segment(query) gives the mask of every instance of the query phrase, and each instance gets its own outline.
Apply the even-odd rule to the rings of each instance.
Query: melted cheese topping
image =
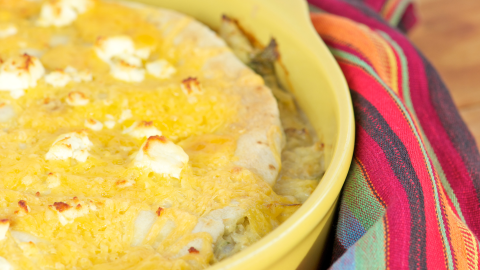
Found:
[[[0,97],[4,105],[0,109],[1,150],[0,155],[0,220],[9,219],[8,227],[0,224],[0,237],[6,235],[0,242],[0,269],[201,269],[250,245],[271,231],[290,215],[299,199],[291,196],[292,182],[279,181],[289,186],[279,190],[284,196],[279,195],[255,173],[235,165],[236,142],[243,131],[234,128],[242,97],[229,91],[237,82],[218,79],[222,71],[212,68],[206,71],[202,68],[209,59],[230,52],[221,41],[197,43],[198,37],[178,39],[179,33],[186,29],[192,19],[164,11],[158,13],[130,8],[110,2],[61,0],[33,1],[0,1],[0,23],[14,24],[19,33],[3,38],[0,44],[0,55],[4,62],[0,70]],[[245,83],[262,80],[257,76],[246,72]],[[17,73],[27,58],[33,65]],[[36,57],[20,55],[25,49],[35,53]],[[196,26],[188,31],[198,33]]]

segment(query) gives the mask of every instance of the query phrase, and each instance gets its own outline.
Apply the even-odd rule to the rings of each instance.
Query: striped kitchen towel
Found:
[[[356,142],[353,161],[341,197],[333,249],[332,269],[479,269],[480,203],[480,156],[474,140],[460,116],[443,82],[431,65],[402,33],[415,23],[411,2],[402,0],[309,0],[323,12],[311,14],[314,26],[337,60],[348,82],[352,98],[356,121]]]

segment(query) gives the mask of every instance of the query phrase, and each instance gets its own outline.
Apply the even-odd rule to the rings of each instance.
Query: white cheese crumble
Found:
[[[106,38],[99,38],[96,43],[94,48],[97,56],[105,62],[110,65],[111,73],[112,76],[117,79],[129,82],[140,82],[144,80],[145,76],[145,70],[142,61],[148,58],[150,54],[150,48],[135,49],[134,41],[129,36],[113,36]]]
[[[152,121],[138,121],[136,122],[135,122],[128,128],[123,131],[123,134],[128,134],[135,138],[141,138],[153,136],[157,136],[155,135],[161,136],[162,134],[163,133],[154,126]]]
[[[78,15],[83,13],[95,3],[91,0],[48,0],[42,5],[40,13],[40,17],[38,21],[38,24],[45,27],[50,26],[54,26],[58,27],[65,26],[70,24],[77,19]]]
[[[103,125],[100,121],[90,118],[85,120],[85,126],[90,129],[95,131],[99,131],[103,129]]]
[[[11,264],[4,258],[0,256],[0,270],[13,270],[13,268]]]
[[[127,36],[115,36],[106,38],[102,37],[98,39],[95,45],[95,51],[98,57],[104,61],[104,62],[109,63],[113,57],[123,55],[129,55],[134,56],[135,48],[133,40]]]
[[[122,111],[122,114],[121,114],[119,119],[118,122],[121,123],[133,117],[132,113],[130,109],[126,109]]]
[[[163,59],[160,59],[155,61],[146,64],[146,69],[148,73],[157,78],[161,79],[165,79],[171,77],[175,72],[176,74],[176,69],[167,61]]]
[[[6,122],[10,120],[16,116],[16,114],[12,106],[3,102],[1,102],[0,105],[0,122]]]
[[[87,82],[92,81],[93,77],[92,78],[92,73],[88,70],[76,71],[78,70],[70,66],[67,66],[63,71],[70,75],[72,80],[75,82]]]
[[[7,219],[0,219],[0,241],[4,240],[6,236],[6,232],[7,232],[10,225],[10,221]]]
[[[148,59],[150,55],[151,51],[151,49],[147,47],[139,49],[137,49],[135,50],[134,55],[144,60]]]
[[[135,181],[131,179],[126,179],[128,180],[123,179],[121,180],[117,180],[116,185],[119,188],[123,188],[121,189],[133,186],[135,183]]]
[[[45,70],[39,59],[33,56],[26,54],[10,58],[4,62],[0,67],[0,91],[10,91],[12,98],[18,98],[24,95],[24,90],[31,87],[35,87],[37,84],[37,80],[44,76]]]
[[[26,186],[28,186],[32,184],[37,178],[37,176],[36,176],[27,175],[22,178],[21,183]]]
[[[82,81],[87,82],[92,81],[93,77],[91,72],[87,70],[83,70],[81,71],[80,71],[75,74],[74,74],[72,79],[76,82],[78,82]]]
[[[18,202],[19,210],[18,210],[13,213],[19,216],[24,216],[28,214],[31,210],[26,201],[22,200],[21,200]]]
[[[50,172],[47,176],[46,181],[48,188],[55,188],[59,186],[60,186],[61,182],[60,181],[60,175],[61,174],[57,173]]]
[[[65,72],[61,70],[59,70],[51,72],[45,76],[45,81],[46,83],[51,85],[54,87],[63,87],[65,86],[72,80],[70,75]]]
[[[128,82],[140,82],[144,80],[145,76],[145,70],[139,66],[130,63],[122,59],[115,58],[110,62],[111,74],[116,79]]]
[[[64,70],[59,70],[51,72],[45,76],[45,82],[55,87],[63,87],[67,85],[70,81],[79,82],[83,81],[87,82],[92,80],[92,75],[90,71],[86,70],[80,71],[68,65]]]
[[[87,135],[86,131],[77,131],[60,135],[52,145],[46,156],[45,156],[47,160],[65,160],[69,158],[73,158],[81,162],[85,162],[89,155],[88,151],[93,144],[92,144]]]
[[[188,78],[183,80],[181,84],[181,88],[183,92],[187,95],[203,94],[202,93],[202,88],[197,78],[193,77],[188,77]]]
[[[95,211],[97,210],[96,206],[92,203],[82,201],[78,201],[75,197],[74,200],[67,202],[56,202],[52,205],[49,205],[49,209],[57,213],[58,218],[60,222],[64,226],[68,224],[73,223],[76,218],[81,217],[87,215],[91,211]]]
[[[14,24],[9,24],[2,27],[0,25],[0,39],[2,39],[17,34],[18,31]]]
[[[104,122],[105,126],[109,129],[115,128],[114,127],[116,124],[116,122],[112,120],[108,120]]]
[[[89,103],[89,99],[87,97],[83,92],[77,91],[73,91],[69,93],[66,99],[67,104],[71,106],[84,106],[88,104]]]
[[[189,158],[188,156],[181,147],[168,140],[163,136],[150,136],[141,147],[134,160],[134,165],[137,167],[147,168],[157,173],[174,177],[179,178],[181,172],[188,162]]]

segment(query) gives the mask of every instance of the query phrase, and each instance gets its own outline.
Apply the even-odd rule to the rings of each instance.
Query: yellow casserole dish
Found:
[[[325,162],[330,168],[317,193],[292,221],[264,241],[225,263],[226,267],[259,268],[297,267],[303,258],[303,265],[314,267],[321,252],[315,248],[323,243],[348,161],[348,140],[349,130],[344,131],[343,106],[351,115],[346,88],[330,80],[340,73],[325,49],[324,60],[316,53],[322,47],[314,33],[308,34],[308,18],[304,3],[284,2],[285,13],[280,11],[281,2],[269,7],[263,2],[237,5],[187,3],[183,11],[217,28],[210,20],[225,14],[219,33],[239,56],[262,76],[273,92],[268,91],[261,78],[237,60],[215,33],[191,19],[169,11],[161,11],[164,6],[179,10],[179,2],[165,3],[159,0],[145,9],[133,3],[127,8],[117,4],[91,0],[51,0],[35,3],[26,1],[3,2],[0,12],[1,64],[0,74],[2,138],[2,197],[0,210],[0,269],[68,268],[101,269],[137,269],[178,269],[203,268],[251,245],[277,227],[311,195],[324,173]],[[274,47],[279,43],[283,84],[295,94],[321,137],[312,138],[313,128],[303,125],[303,114],[291,115],[296,107],[291,96],[279,89],[272,67],[278,54]],[[252,58],[254,51],[243,36],[245,48],[234,38],[237,18],[244,29],[265,44],[265,38],[275,37],[277,41]],[[289,21],[296,9],[305,16]],[[284,126],[286,143],[280,162]],[[281,125],[273,94],[278,97]]]
[[[282,61],[287,71],[282,73],[283,84],[295,95],[300,106],[325,144],[326,173],[315,191],[299,210],[275,230],[247,249],[215,265],[210,269],[315,269],[325,245],[326,239],[329,234],[333,215],[339,195],[347,174],[353,153],[354,141],[354,116],[347,84],[339,67],[325,45],[314,31],[309,19],[307,3],[302,0],[231,0],[227,1],[217,0],[135,0],[143,3],[172,9],[192,16],[215,29],[219,25],[222,14],[238,19],[242,26],[262,43],[266,45],[272,36],[278,41]]]

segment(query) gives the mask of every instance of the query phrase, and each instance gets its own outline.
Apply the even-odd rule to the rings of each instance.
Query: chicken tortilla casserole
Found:
[[[313,191],[324,172],[323,146],[290,94],[282,89],[275,74],[274,63],[279,57],[274,40],[264,48],[250,40],[236,21],[225,16],[217,33],[188,16],[169,10],[128,3],[87,0],[52,0],[46,1],[0,0],[0,269],[203,269],[248,247],[277,227],[297,210]]]

